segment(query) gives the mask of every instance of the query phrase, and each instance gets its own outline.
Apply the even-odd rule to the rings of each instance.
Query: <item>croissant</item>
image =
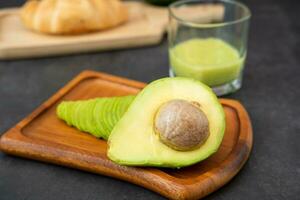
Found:
[[[111,28],[116,26],[128,20],[128,12],[126,6],[118,0],[40,0],[42,1],[34,0],[30,0],[22,7],[20,15],[23,23],[27,28],[38,32],[53,34],[75,34],[100,30]]]

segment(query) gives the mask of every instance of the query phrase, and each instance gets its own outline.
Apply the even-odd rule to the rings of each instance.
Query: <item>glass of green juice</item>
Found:
[[[182,0],[174,3],[169,6],[169,22],[168,31],[169,49],[170,71],[170,76],[177,76],[188,77],[199,80],[212,88],[215,92],[219,96],[234,92],[241,88],[243,72],[247,51],[247,43],[249,24],[251,13],[247,6],[239,2],[231,0]]]

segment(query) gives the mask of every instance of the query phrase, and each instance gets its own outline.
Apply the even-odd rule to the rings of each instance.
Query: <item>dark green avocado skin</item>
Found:
[[[144,0],[147,2],[151,4],[162,6],[166,6],[178,0]]]

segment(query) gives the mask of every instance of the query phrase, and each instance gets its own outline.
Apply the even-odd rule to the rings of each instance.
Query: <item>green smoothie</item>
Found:
[[[201,81],[206,84],[210,86],[216,86],[228,83],[238,78],[244,64],[244,57],[241,57],[236,49],[227,43],[220,39],[214,38],[209,38],[207,39],[191,39],[184,42],[180,43],[174,47],[169,51],[170,61],[171,66],[176,76],[190,77]]]

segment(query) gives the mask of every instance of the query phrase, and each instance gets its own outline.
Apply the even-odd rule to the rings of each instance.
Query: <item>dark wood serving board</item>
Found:
[[[118,96],[137,93],[146,85],[143,83],[92,71],[84,71],[39,107],[31,114],[5,133],[0,140],[0,148],[3,152],[14,155],[42,161],[79,169],[91,172],[105,175],[117,178],[142,186],[159,193],[164,196],[173,199],[198,199],[205,196],[221,187],[237,174],[248,158],[252,147],[252,132],[251,123],[247,113],[243,106],[237,101],[226,99],[220,99],[226,114],[226,131],[222,144],[217,153],[204,161],[192,166],[180,169],[142,168],[121,166],[110,161],[106,156],[107,146],[106,142],[68,126],[56,117],[55,110],[58,103],[63,100],[87,99],[96,97],[107,96]]]

